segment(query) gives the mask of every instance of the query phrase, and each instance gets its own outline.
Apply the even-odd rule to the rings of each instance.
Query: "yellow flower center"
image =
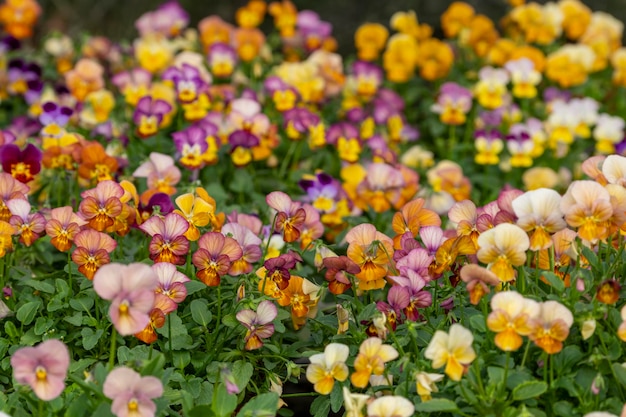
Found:
[[[40,381],[45,381],[47,378],[47,372],[45,368],[41,366],[38,366],[35,371],[37,380]]]

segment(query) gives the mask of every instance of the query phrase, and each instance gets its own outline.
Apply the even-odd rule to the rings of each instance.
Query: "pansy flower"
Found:
[[[12,215],[8,222],[15,228],[15,234],[20,236],[20,241],[27,246],[31,246],[34,241],[39,238],[40,234],[45,230],[45,219],[41,213],[30,213],[31,209],[31,205],[27,200],[19,199],[13,199],[6,203]]]
[[[161,381],[157,378],[153,376],[142,376],[135,371],[127,367],[119,367],[110,372],[104,382],[103,387],[103,392],[106,397],[112,400],[111,408],[111,412],[119,417],[153,417],[156,415],[157,407],[153,399],[163,396],[163,386]]]
[[[233,262],[228,273],[232,276],[236,276],[252,272],[254,263],[258,261],[262,256],[262,252],[261,248],[262,240],[248,228],[238,223],[228,223],[222,227],[221,233],[227,236],[231,236],[238,243],[242,250],[242,256]]]
[[[434,113],[438,114],[441,122],[448,125],[461,125],[465,123],[467,114],[470,110],[472,106],[472,95],[471,91],[453,82],[446,82],[441,86],[437,102],[431,107]]]
[[[235,69],[237,62],[237,53],[232,47],[224,43],[218,42],[211,45],[208,50],[208,65],[211,72],[216,78],[226,78],[231,76]]]
[[[460,381],[463,374],[476,357],[476,353],[472,347],[474,337],[470,331],[459,324],[454,323],[450,328],[449,333],[439,330],[436,331],[424,353],[425,358],[432,360],[432,368],[440,368],[445,365],[445,374],[454,381]]]
[[[382,375],[385,370],[385,363],[393,360],[398,357],[398,353],[394,347],[390,345],[383,344],[382,338],[374,337],[370,337],[361,343],[358,354],[355,360],[354,365],[355,370],[352,374],[350,378],[353,385],[358,388],[364,388],[368,385],[371,375]]]
[[[252,310],[246,309],[239,311],[236,315],[237,320],[247,329],[246,335],[244,339],[246,350],[253,350],[258,349],[264,345],[262,340],[271,337],[275,330],[272,321],[277,317],[278,311],[274,303],[265,299],[258,306],[256,312]]]
[[[274,292],[278,294],[278,304],[284,307],[290,306],[292,321],[295,331],[304,326],[307,318],[315,317],[317,310],[317,305],[320,299],[320,287],[308,280],[301,277],[292,275],[289,281],[289,285],[283,290],[271,291],[271,285],[266,286],[266,294],[270,292]],[[263,281],[259,282],[259,289],[262,289]]]
[[[30,386],[35,394],[40,400],[49,401],[59,397],[65,388],[65,381],[70,362],[70,354],[66,345],[59,340],[54,339],[50,339],[40,343],[34,347],[24,347],[15,351],[11,357],[11,366],[13,369],[13,374],[17,382],[21,384],[26,384]]]
[[[538,316],[532,326],[532,332],[528,335],[531,340],[548,354],[554,354],[560,352],[563,347],[563,343],[569,335],[569,331],[574,321],[573,315],[569,309],[559,302],[553,300],[540,303],[540,311]]]
[[[176,266],[170,263],[162,262],[154,264],[151,268],[156,273],[157,279],[157,286],[155,290],[156,296],[155,304],[162,306],[161,310],[164,314],[168,314],[176,309],[180,303],[184,301],[187,295],[187,289],[184,284],[190,280],[187,276],[177,270]]]
[[[477,252],[477,256],[480,261],[488,264],[487,268],[493,272],[504,282],[509,282],[515,278],[516,273],[513,267],[523,265],[526,260],[526,251],[529,247],[530,241],[525,231],[518,226],[507,223],[503,223],[480,234],[477,241],[479,248]]]
[[[530,250],[535,251],[549,248],[553,244],[550,235],[559,231],[567,227],[560,208],[561,196],[555,191],[550,189],[543,188],[535,190],[529,191],[513,200],[512,207],[518,219],[516,224],[528,232],[532,232],[530,239]]]
[[[560,209],[564,213],[567,224],[574,228],[577,228],[578,236],[582,239],[592,242],[605,239],[608,235],[609,231],[609,220],[613,214],[613,210],[610,200],[610,193],[601,185],[594,181],[588,181],[575,181],[569,186],[567,191],[562,197],[560,204]]]
[[[14,178],[23,183],[27,183],[34,179],[41,169],[42,152],[33,144],[29,144],[22,150],[16,145],[11,143],[0,146],[0,161],[3,170],[7,173],[11,174]]]
[[[150,252],[150,259],[156,262],[169,262],[178,265],[183,265],[186,261],[185,256],[189,249],[189,241],[184,235],[189,226],[188,222],[181,216],[175,213],[169,213],[163,218],[154,216],[145,221],[139,228],[148,234],[152,237],[149,248]]]
[[[154,99],[150,96],[145,96],[138,101],[138,102],[133,115],[133,120],[137,128],[137,134],[142,138],[146,138],[157,133],[165,115],[172,110],[172,106],[167,101],[160,99]]]
[[[218,232],[207,232],[198,239],[198,250],[193,254],[192,261],[194,265],[198,268],[196,275],[200,280],[208,286],[219,286],[222,276],[227,275],[233,262],[241,258],[243,254],[242,248],[239,245],[232,237],[226,236]]]
[[[72,254],[72,259],[78,266],[78,270],[89,279],[93,279],[95,273],[101,266],[110,263],[110,253],[117,247],[117,242],[110,236],[92,229],[86,229],[75,235],[74,240],[76,248]]]
[[[82,217],[88,222],[90,227],[98,231],[103,231],[114,224],[116,218],[122,213],[123,207],[122,203],[120,199],[124,194],[124,190],[116,181],[106,180],[101,182],[93,189],[87,190],[81,193],[82,200],[79,206],[79,211]]]
[[[133,173],[133,177],[143,178],[147,179],[148,190],[141,194],[141,202],[145,205],[153,194],[157,193],[164,193],[168,195],[173,195],[176,191],[175,185],[181,180],[181,171],[175,166],[173,158],[171,156],[155,152],[151,152],[149,156],[149,160],[141,164]]]
[[[376,289],[384,287],[385,283],[384,277],[387,276],[389,267],[393,262],[393,241],[388,237],[382,233],[377,231],[374,225],[368,224],[362,224],[350,230],[345,238],[349,245],[347,251],[347,256],[359,266],[362,271],[355,275],[360,280],[359,287],[362,290],[367,290]]]
[[[540,305],[533,300],[527,299],[518,293],[511,291],[497,293],[491,300],[491,306],[492,310],[487,319],[487,325],[490,330],[497,333],[495,339],[496,346],[505,351],[515,351],[521,347],[523,341],[521,336],[529,335],[533,330],[534,320],[537,319],[540,313]]]
[[[347,256],[331,256],[323,259],[323,265],[326,269],[325,275],[325,279],[329,284],[329,291],[334,294],[342,294],[352,286],[352,283],[346,274],[356,275],[361,271],[360,267]]]
[[[98,142],[89,142],[82,147],[80,153],[80,164],[78,168],[79,182],[85,186],[89,186],[106,180],[112,180],[118,169],[119,165],[117,159],[107,154],[103,146]]]
[[[322,395],[329,395],[334,386],[335,380],[342,382],[348,378],[348,368],[345,363],[348,358],[349,352],[349,346],[339,343],[330,343],[325,348],[323,353],[315,354],[309,358],[311,364],[307,367],[306,374],[306,379],[314,385],[314,390]]]
[[[298,202],[293,202],[287,194],[279,191],[274,191],[266,196],[266,203],[277,212],[274,222],[276,231],[282,232],[285,242],[292,242],[300,239],[301,227],[305,221],[306,215],[305,211]]]
[[[158,284],[157,274],[147,265],[139,263],[124,265],[117,263],[111,263],[100,268],[93,278],[94,291],[103,299],[111,301],[109,316],[117,331],[123,336],[131,335],[140,332],[151,322],[149,314],[153,307],[155,299],[155,290]]]

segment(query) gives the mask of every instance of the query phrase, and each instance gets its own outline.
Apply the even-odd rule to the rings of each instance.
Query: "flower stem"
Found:
[[[504,392],[505,394],[507,381],[509,367],[510,351],[506,352],[505,360],[505,364],[503,382],[500,391],[501,395],[501,398],[504,397]]]
[[[113,369],[115,362],[116,346],[117,332],[115,328],[116,327],[112,327],[111,341],[108,368],[110,372]]]
[[[526,359],[529,351],[530,344],[530,340],[528,340],[526,344],[526,348],[525,349],[520,367],[521,368],[523,369],[525,364]]]
[[[68,275],[68,285],[70,290],[69,297],[73,297],[73,280],[71,268],[72,264],[71,253],[68,249],[67,255]]]

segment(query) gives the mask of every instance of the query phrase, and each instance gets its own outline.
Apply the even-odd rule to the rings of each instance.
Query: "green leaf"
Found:
[[[446,412],[459,411],[458,407],[455,402],[448,399],[440,398],[436,398],[425,402],[420,403],[415,406],[415,411],[428,412]]]
[[[77,312],[72,316],[65,316],[63,320],[77,327],[82,325],[82,322],[83,316],[81,312]]]
[[[236,383],[240,390],[244,390],[253,374],[254,370],[253,365],[247,362],[239,360],[233,364],[232,373]]]
[[[6,321],[4,327],[4,329],[7,335],[11,338],[15,338],[19,337],[19,334],[15,325],[12,321]]]
[[[196,323],[205,327],[211,322],[212,315],[208,308],[206,300],[202,299],[195,299],[190,303],[190,307],[192,318]]]
[[[55,292],[55,287],[49,283],[45,281],[41,281],[32,279],[30,279],[23,282],[25,285],[29,286],[34,289],[45,293],[52,294]]]
[[[471,327],[475,330],[482,333],[485,333],[487,329],[486,330],[485,318],[486,317],[481,314],[476,314],[471,316],[469,320],[470,324]]]
[[[613,363],[611,366],[616,376],[620,383],[624,386],[626,386],[626,368],[624,368],[621,364],[617,363]]]
[[[84,328],[80,331],[83,338],[83,347],[87,350],[91,350],[97,345],[99,340],[104,332],[102,329],[98,329],[94,332],[91,328]]]
[[[192,294],[207,288],[207,287],[204,283],[197,281],[189,281],[184,284],[187,290],[187,294],[188,296]]]
[[[103,403],[99,405],[99,406],[91,415],[91,417],[116,417],[112,414],[111,409],[111,405],[108,403]]]
[[[312,403],[310,409],[310,414],[316,417],[327,417],[329,413],[330,409],[330,399],[326,396],[318,396]]]
[[[67,296],[67,294],[68,296],[70,291],[69,286],[65,280],[63,279],[59,279],[59,278],[55,280],[56,294],[56,296],[59,297],[63,298]]]
[[[92,298],[88,297],[80,297],[82,298],[72,299],[68,302],[72,308],[77,311],[82,311],[80,312],[86,311],[90,312],[94,304],[94,300]]]
[[[216,401],[211,404],[211,406],[217,417],[230,417],[233,412],[237,406],[237,396],[233,394],[229,394],[224,384],[220,384],[217,389],[217,394]]]
[[[71,402],[64,415],[64,417],[83,417],[87,415],[88,409],[88,398],[86,394],[82,394],[78,399],[75,399]]]
[[[27,325],[31,323],[34,319],[36,315],[38,310],[42,304],[41,300],[29,302],[23,305],[17,310],[16,317],[22,324]]]
[[[43,334],[50,329],[50,327],[54,324],[54,320],[44,317],[38,317],[35,323],[34,331],[36,335],[41,335]]]
[[[341,385],[337,383],[335,383],[332,390],[330,394],[330,401],[331,409],[335,414],[340,410],[343,404],[343,393]]]
[[[178,368],[180,369],[184,369],[191,361],[191,357],[189,352],[187,351],[178,351],[172,353],[173,359],[173,365]]]
[[[62,297],[58,296],[54,296],[48,303],[46,307],[47,311],[50,312],[58,311],[59,310],[67,307],[67,304],[63,302]]]
[[[192,409],[188,412],[189,417],[214,417],[215,415],[210,405],[202,405],[198,406],[197,406]]]
[[[278,409],[278,403],[279,397],[277,393],[272,392],[259,395],[253,398],[246,404],[242,408],[239,412],[236,417],[271,417],[275,416]]]
[[[224,316],[221,323],[230,328],[234,328],[238,326],[239,322],[236,318],[235,314],[229,314]]]
[[[554,289],[557,293],[561,293],[565,290],[565,286],[563,280],[553,273],[548,271],[542,271],[541,275],[545,278]]]
[[[165,356],[161,353],[157,353],[155,357],[154,357],[148,362],[145,365],[141,371],[141,376],[146,376],[150,375],[157,376],[161,375],[163,371],[165,363]]]
[[[514,400],[519,401],[537,397],[546,392],[548,387],[544,381],[529,381],[521,384],[514,389],[512,393]]]

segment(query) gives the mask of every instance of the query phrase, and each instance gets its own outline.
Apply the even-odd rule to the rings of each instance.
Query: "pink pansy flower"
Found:
[[[169,263],[161,262],[152,265],[152,269],[156,274],[158,281],[156,291],[156,299],[155,304],[160,305],[164,314],[167,314],[175,310],[180,303],[187,297],[187,290],[184,283],[191,280],[182,273],[178,271],[174,265]]]
[[[237,241],[243,252],[241,258],[233,262],[228,273],[232,276],[237,276],[242,274],[249,273],[253,270],[253,264],[261,258],[262,254],[261,246],[262,242],[260,238],[252,232],[249,228],[237,223],[228,223],[222,227],[221,233],[226,236],[230,236]]]
[[[257,308],[257,312],[247,309],[239,311],[236,316],[237,320],[248,329],[245,338],[245,350],[251,350],[258,349],[264,345],[261,339],[265,339],[271,337],[275,330],[272,322],[277,316],[277,308],[273,302],[266,300],[260,303]]]
[[[149,155],[149,160],[140,165],[133,173],[133,177],[143,178],[147,179],[148,190],[141,195],[142,204],[146,204],[153,195],[157,193],[164,193],[168,195],[173,195],[176,191],[175,185],[181,180],[181,172],[176,166],[173,158],[170,156],[154,152]]]
[[[434,255],[439,248],[447,238],[444,234],[443,229],[438,226],[427,226],[420,229],[419,235],[423,243],[425,248],[430,255]]]
[[[18,199],[14,199],[6,203],[12,215],[8,222],[16,229],[16,234],[20,235],[20,241],[27,246],[29,246],[40,237],[41,232],[43,232],[45,228],[45,219],[41,213],[30,213],[31,209],[31,204],[26,200]]]
[[[111,411],[118,417],[154,417],[156,412],[156,406],[152,400],[163,395],[163,386],[161,381],[157,378],[153,376],[147,376],[143,377],[135,371],[127,367],[119,367],[110,372],[105,381],[103,387],[103,391],[104,395],[112,400]]]
[[[0,221],[8,221],[12,214],[6,204],[9,201],[13,199],[27,199],[26,195],[29,191],[29,187],[13,178],[9,173],[0,172]]]
[[[104,266],[98,270],[93,279],[94,289],[98,295],[104,299],[112,301],[109,311],[110,318],[118,332],[123,336],[131,335],[142,331],[150,322],[149,314],[154,305],[155,293],[158,283],[158,278],[156,274],[148,265],[137,263],[126,265],[112,263]]]
[[[185,256],[189,249],[189,241],[184,234],[189,229],[189,224],[185,218],[175,213],[169,213],[163,218],[153,216],[143,223],[139,228],[153,237],[149,247],[150,257],[155,263],[162,262],[168,262],[177,265],[183,265],[186,261]]]
[[[301,244],[301,249],[304,250],[315,240],[321,237],[324,233],[324,226],[320,220],[320,214],[311,204],[305,204],[301,207],[305,210],[305,220],[301,228],[301,234],[300,238]]]
[[[242,257],[243,253],[242,249],[235,239],[217,232],[209,232],[200,237],[198,244],[198,249],[193,255],[192,262],[198,269],[196,276],[208,286],[218,286],[222,276],[228,273],[233,263]]]
[[[292,201],[288,195],[279,191],[274,191],[266,196],[266,201],[269,206],[278,212],[275,221],[275,231],[283,232],[283,239],[287,242],[293,242],[299,239],[301,234],[301,228],[306,219],[306,213],[305,209],[301,207],[301,203]]]
[[[51,339],[45,341],[34,347],[25,347],[17,350],[11,357],[11,365],[13,369],[13,374],[17,382],[21,384],[27,384],[32,388],[36,396],[42,400],[49,401],[56,398],[61,394],[65,387],[65,380],[70,362],[69,350],[63,342],[55,339]]]

